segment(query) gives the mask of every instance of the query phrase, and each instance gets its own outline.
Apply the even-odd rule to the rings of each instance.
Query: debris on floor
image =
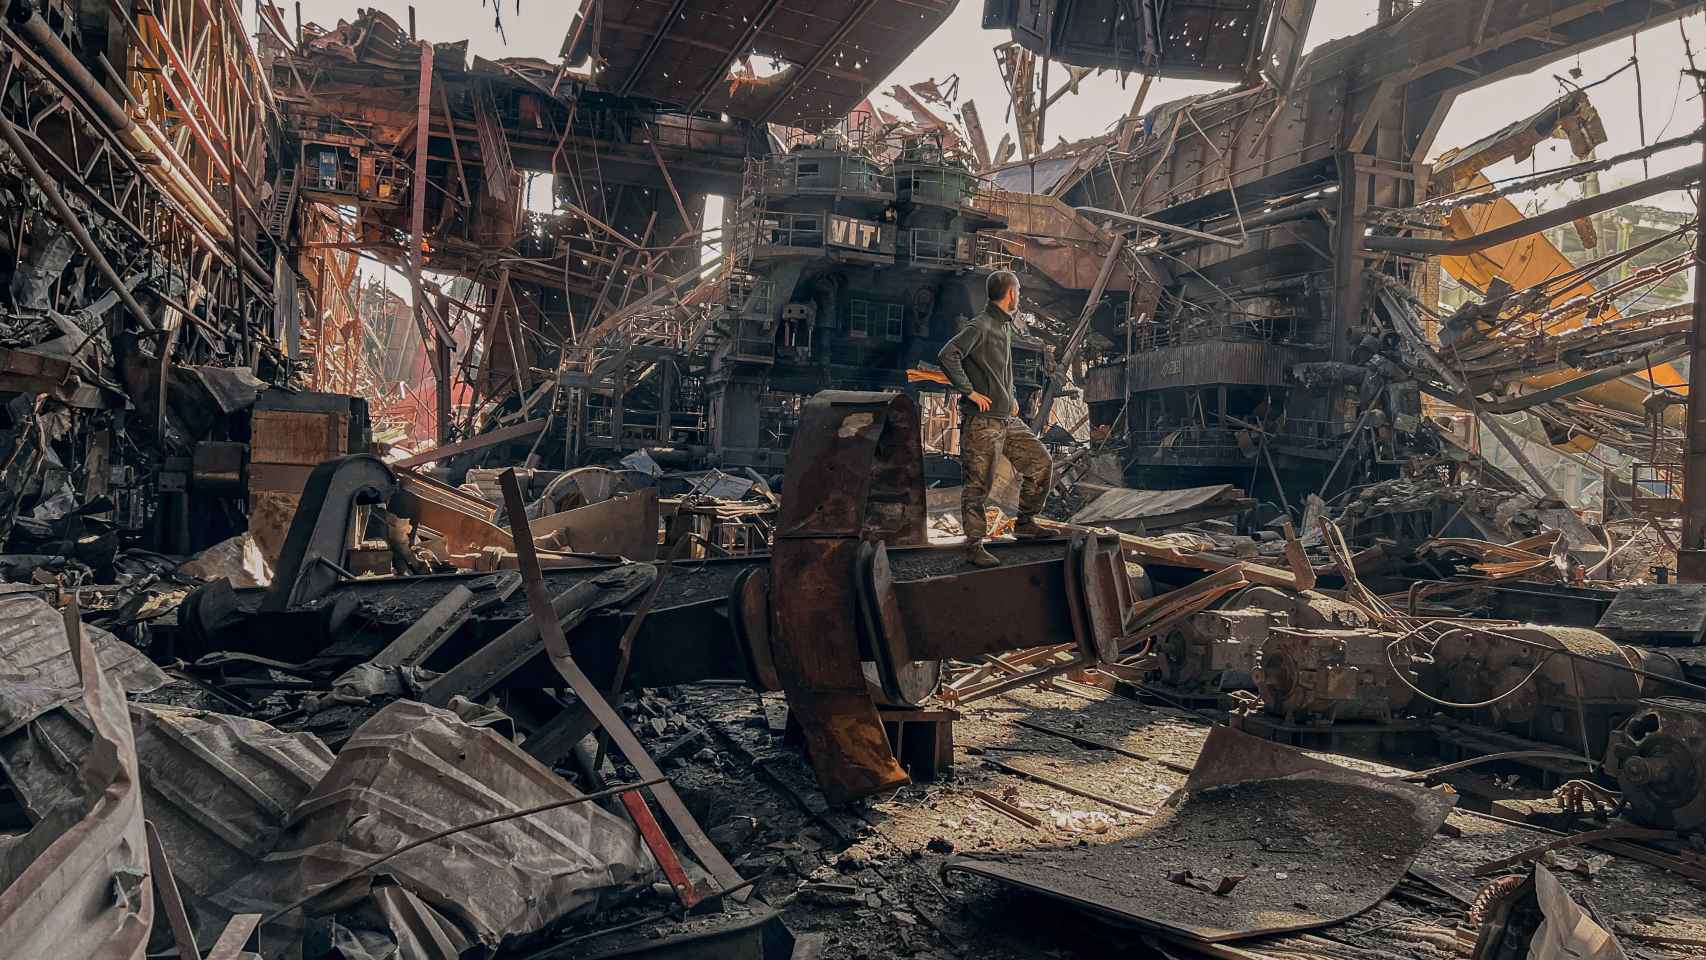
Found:
[[[752,0],[497,6],[471,37],[436,37],[443,13],[275,4],[0,0],[0,734],[0,958],[173,957],[200,960],[874,960],[1653,958],[1706,957],[1706,414],[1688,388],[1706,360],[1705,128],[1694,51],[1706,2],[1427,0],[789,4]]]

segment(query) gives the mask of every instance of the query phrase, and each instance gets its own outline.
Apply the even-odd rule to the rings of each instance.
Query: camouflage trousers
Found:
[[[987,499],[995,481],[999,459],[1005,455],[1021,479],[1018,510],[1020,519],[1035,517],[1043,508],[1052,485],[1052,461],[1040,441],[1021,419],[978,415],[965,418],[961,424],[960,453],[964,477],[962,497],[962,527],[969,544],[979,542],[987,536]]]

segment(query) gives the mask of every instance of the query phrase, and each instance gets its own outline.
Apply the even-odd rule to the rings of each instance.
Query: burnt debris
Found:
[[[1614,137],[1616,94],[1563,59],[1638,34],[1629,80],[1655,82],[1649,32],[1684,20],[1678,90],[1695,90],[1688,4],[1371,0],[1369,29],[1310,46],[1315,2],[986,2],[978,10],[1009,105],[962,100],[971,78],[889,76],[958,26],[949,1],[584,3],[565,13],[558,57],[487,59],[372,8],[322,26],[272,2],[0,0],[0,935],[0,957],[171,956],[201,960],[998,957],[1687,957],[1706,948],[1706,423],[1688,386],[1706,336],[1698,129]],[[973,407],[937,360],[1001,270],[1019,276],[1010,352],[1018,417],[1052,458],[1044,515],[1029,517],[1040,481],[994,457],[985,553],[966,550],[960,436]],[[1458,94],[1541,68],[1571,71],[1553,101],[1457,144],[1435,141]],[[1087,90],[1112,76],[1138,84],[1087,140],[1049,139],[1049,112],[1098,110]],[[1187,78],[1220,87],[1152,104],[1153,85]]]

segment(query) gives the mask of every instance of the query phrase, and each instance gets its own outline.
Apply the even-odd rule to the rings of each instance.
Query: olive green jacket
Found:
[[[1019,412],[1016,396],[1011,350],[1012,338],[1017,326],[1015,319],[991,302],[982,313],[966,321],[940,351],[938,359],[952,386],[963,395],[962,405],[976,412],[968,399],[973,392],[983,393],[992,401],[987,415],[1007,417],[1017,416]]]

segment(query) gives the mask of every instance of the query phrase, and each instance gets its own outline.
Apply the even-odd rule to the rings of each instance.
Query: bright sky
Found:
[[[1679,72],[1687,66],[1678,21],[1670,20],[1633,38],[1640,51],[1640,97],[1635,70],[1627,71],[1589,93],[1602,114],[1610,140],[1601,152],[1624,152],[1640,144],[1643,119],[1648,141],[1687,132],[1701,124],[1701,109],[1692,83]],[[554,60],[579,4],[576,0],[518,3],[513,0],[419,0],[415,4],[419,35],[441,42],[469,38],[471,53],[493,58],[524,55]],[[1011,126],[1005,93],[991,52],[1006,34],[981,29],[982,0],[960,0],[954,14],[881,87],[958,74],[960,98],[976,100],[992,149]],[[1508,79],[1460,97],[1436,139],[1434,152],[1466,144],[1545,105],[1562,91],[1554,76],[1579,66],[1582,84],[1595,81],[1626,65],[1632,53],[1632,40],[1624,39],[1521,77]],[[1062,98],[1048,111],[1047,138],[1077,139],[1104,133],[1129,106],[1139,79],[1106,74],[1085,79],[1079,95]],[[1308,42],[1310,47],[1374,26],[1378,0],[1319,0]],[[361,5],[380,8],[406,27],[409,4],[403,0],[302,0],[303,19],[329,27]],[[1148,105],[1218,88],[1214,83],[1162,80],[1153,84]],[[1683,148],[1652,159],[1654,174],[1698,161],[1698,151]],[[1538,151],[1533,163],[1542,169],[1570,161],[1567,143],[1555,140]],[[1706,67],[1706,18],[1696,15],[1682,24]],[[1642,177],[1638,162],[1605,174],[1606,185]],[[505,39],[492,27],[494,2],[502,2]],[[1509,162],[1488,170],[1495,178],[1520,171]],[[1680,208],[1686,201],[1680,193],[1659,202]],[[1058,85],[1067,73],[1057,64],[1050,81]]]

